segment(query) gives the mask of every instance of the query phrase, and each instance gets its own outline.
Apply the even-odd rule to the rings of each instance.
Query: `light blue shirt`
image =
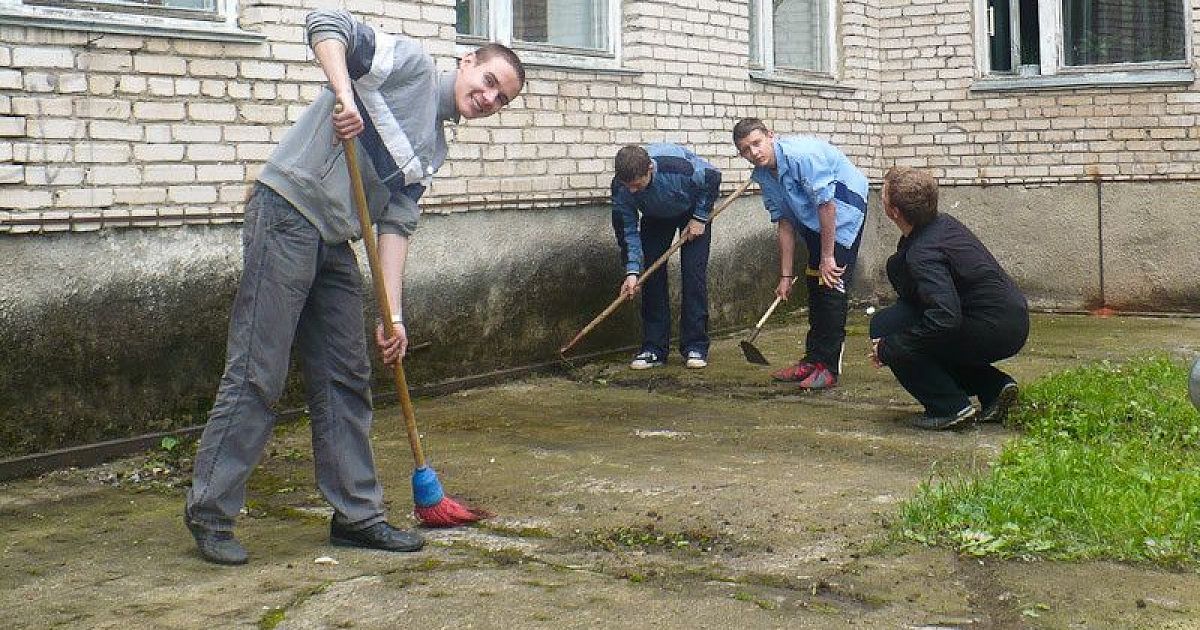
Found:
[[[776,173],[764,167],[755,167],[750,175],[762,189],[764,205],[773,223],[785,218],[795,226],[802,226],[819,233],[820,229],[818,207],[831,200],[835,203],[837,217],[835,239],[838,244],[848,248],[852,246],[864,222],[869,181],[862,172],[850,162],[842,152],[824,140],[800,136],[784,137],[776,136],[774,145],[777,167]]]

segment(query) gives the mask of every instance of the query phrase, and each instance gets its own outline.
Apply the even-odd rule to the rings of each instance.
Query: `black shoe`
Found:
[[[397,529],[384,520],[359,530],[349,530],[335,521],[331,525],[330,540],[331,544],[338,546],[374,549],[397,552],[413,552],[422,548],[425,541],[421,536],[413,532]]]
[[[210,530],[192,520],[185,511],[184,519],[186,525],[196,542],[200,555],[206,560],[213,563],[224,565],[239,565],[246,564],[248,560],[248,554],[246,550],[236,539],[231,532]]]
[[[1004,423],[1008,413],[1013,405],[1017,401],[1019,390],[1017,384],[1010,381],[1001,388],[995,400],[990,404],[983,408],[979,421],[985,423]]]
[[[930,430],[944,430],[966,426],[972,423],[977,415],[974,406],[967,406],[956,414],[948,416],[930,416],[926,414],[915,416],[912,420],[912,424],[919,428]]]

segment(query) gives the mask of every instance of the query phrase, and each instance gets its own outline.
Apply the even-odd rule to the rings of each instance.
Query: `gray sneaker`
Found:
[[[665,360],[654,353],[650,351],[644,351],[637,354],[628,367],[634,370],[643,370],[658,367],[665,365]]]
[[[976,409],[969,405],[952,416],[931,416],[924,414],[917,415],[912,420],[912,424],[918,428],[930,430],[945,430],[963,427],[971,424],[974,420],[976,416]]]
[[[246,564],[248,560],[248,554],[246,550],[236,539],[231,532],[211,530],[192,520],[185,510],[184,519],[186,525],[196,542],[199,553],[205,560],[216,564],[227,565],[239,565]]]
[[[979,421],[983,423],[1003,423],[1012,407],[1018,399],[1019,389],[1016,383],[1010,381],[1003,386],[994,401],[982,409],[980,416]]]
[[[695,351],[686,352],[685,363],[686,368],[698,369],[707,367],[708,363],[706,357],[701,352]]]

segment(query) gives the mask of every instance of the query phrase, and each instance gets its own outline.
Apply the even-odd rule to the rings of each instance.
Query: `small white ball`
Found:
[[[872,315],[876,312],[876,308],[873,306],[868,306],[865,310],[866,314],[868,315]]]

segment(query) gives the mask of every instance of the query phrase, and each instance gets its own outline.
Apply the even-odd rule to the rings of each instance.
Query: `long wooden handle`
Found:
[[[368,209],[365,192],[360,173],[354,138],[343,140],[347,166],[363,240],[366,247],[376,301],[385,327],[392,326],[392,313],[386,284],[383,274],[377,243]],[[416,468],[424,468],[426,463],[416,423],[414,413],[401,358],[394,363],[393,370],[396,389],[399,396],[405,421],[409,444],[413,454]]]
[[[783,300],[783,298],[777,296],[770,306],[758,321],[753,332],[746,342],[753,342],[761,331],[762,327],[774,311],[780,304]],[[792,277],[790,284],[793,285],[797,282],[798,278]]]
[[[624,302],[631,299],[629,295],[622,293],[606,308],[559,350],[560,355],[564,355],[584,337],[609,316]],[[665,264],[672,254],[688,242],[679,237],[668,249],[646,269],[642,273],[635,287],[639,288],[645,283],[649,276]],[[710,223],[748,188],[753,180],[748,179],[717,207],[713,211],[709,217]]]

